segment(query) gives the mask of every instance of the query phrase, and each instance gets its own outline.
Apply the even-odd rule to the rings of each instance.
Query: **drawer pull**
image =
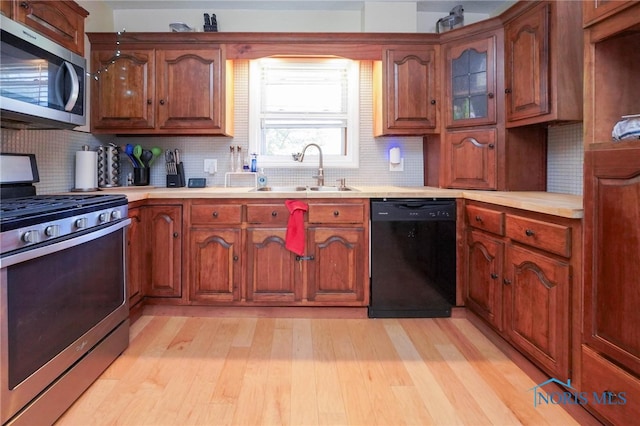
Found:
[[[178,232],[174,232],[173,235],[174,238],[178,238],[179,235]]]
[[[506,279],[503,279],[504,286],[505,285],[509,285],[513,282],[510,280],[505,278]]]
[[[526,235],[530,237],[535,235],[535,232],[534,231],[530,229],[526,229],[525,232]]]
[[[233,258],[234,261],[238,261],[239,259],[240,258],[236,255],[234,255]]]
[[[272,211],[271,215],[274,217],[276,217],[278,215],[277,211]]]
[[[498,274],[494,273],[491,273],[490,277],[493,279],[497,279],[498,278]]]
[[[216,218],[218,217],[219,213],[216,211],[215,210],[212,214],[213,217]]]
[[[338,215],[339,217],[340,212],[339,214],[339,210],[338,212],[337,210],[333,212],[333,215],[337,217]]]
[[[475,217],[476,222],[482,222],[483,220],[481,216],[478,215],[476,216]]]

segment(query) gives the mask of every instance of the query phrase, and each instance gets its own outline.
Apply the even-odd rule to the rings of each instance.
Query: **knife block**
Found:
[[[168,188],[172,188],[185,187],[186,182],[183,163],[176,164],[177,174],[167,174],[166,179],[166,185]]]

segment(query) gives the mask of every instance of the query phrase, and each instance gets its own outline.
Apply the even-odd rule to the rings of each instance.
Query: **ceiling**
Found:
[[[365,2],[361,0],[246,0],[222,1],[173,0],[103,0],[112,10],[141,9],[205,9],[268,10],[361,10]],[[417,10],[421,12],[428,12],[447,13],[458,4],[462,4],[465,12],[492,15],[495,10],[503,11],[506,4],[513,4],[516,0],[510,1],[476,0],[467,1],[463,0],[416,0]],[[404,2],[408,0],[382,0],[387,3]]]

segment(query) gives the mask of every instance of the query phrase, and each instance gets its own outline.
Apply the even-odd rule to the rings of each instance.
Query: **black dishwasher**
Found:
[[[456,278],[456,199],[371,199],[371,301],[367,315],[372,318],[433,317],[451,317],[451,309],[455,302]]]

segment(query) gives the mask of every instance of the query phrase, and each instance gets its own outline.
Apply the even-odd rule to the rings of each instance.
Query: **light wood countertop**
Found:
[[[583,217],[583,205],[581,196],[536,191],[508,192],[465,190],[446,189],[433,187],[368,186],[351,186],[352,191],[320,192],[312,190],[283,192],[256,191],[249,187],[168,188],[160,187],[132,187],[107,188],[99,192],[120,193],[125,194],[130,202],[148,199],[218,198],[269,199],[295,198],[300,199],[329,198],[335,199],[344,198],[461,198],[563,217],[579,219]]]

